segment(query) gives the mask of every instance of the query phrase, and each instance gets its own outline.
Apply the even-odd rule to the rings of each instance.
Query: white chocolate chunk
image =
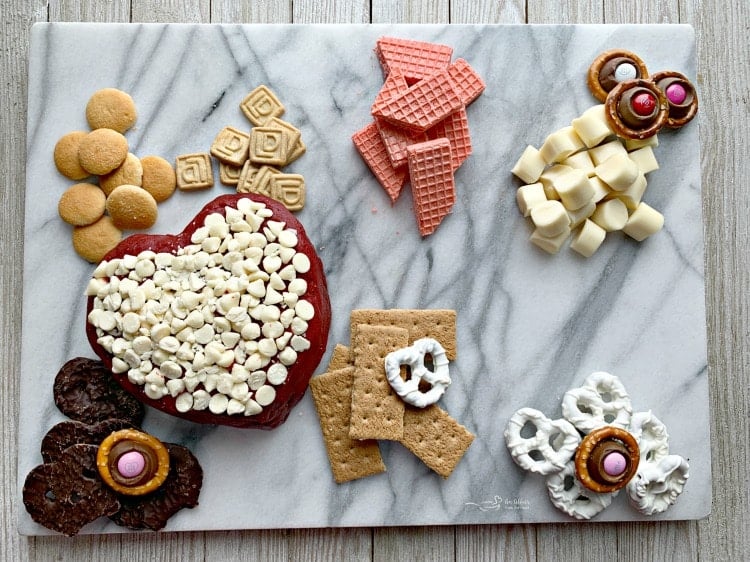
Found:
[[[560,164],[559,164],[548,167],[539,177],[539,181],[544,187],[546,198],[549,200],[559,200],[560,197],[554,186],[555,182],[560,176],[566,174],[574,168]]]
[[[589,154],[595,166],[597,166],[602,163],[615,154],[620,154],[627,155],[625,148],[619,139],[616,139],[589,149]]]
[[[664,222],[664,216],[660,213],[645,203],[640,203],[636,209],[631,215],[623,228],[623,232],[632,238],[640,242],[641,241],[662,229]]]
[[[647,187],[647,181],[643,173],[639,172],[634,182],[624,190],[617,192],[612,192],[611,194],[622,200],[631,211],[636,209],[640,203]]]
[[[581,170],[586,173],[587,176],[591,177],[594,173],[594,169],[595,167],[588,152],[585,150],[574,154],[562,161],[562,165],[570,166],[570,167]]]
[[[609,125],[604,104],[598,104],[588,109],[579,117],[573,120],[571,124],[578,135],[588,148],[598,145],[605,139],[614,133]]]
[[[639,168],[635,161],[630,159],[627,152],[614,154],[595,167],[595,174],[610,187],[614,190],[619,191],[623,190],[632,184],[637,178],[639,172]]]
[[[538,236],[549,237],[556,237],[567,229],[569,230],[570,219],[564,206],[558,201],[547,201],[536,206],[532,209],[530,214],[532,221],[536,227],[536,232]]]
[[[660,168],[651,146],[645,146],[643,147],[629,152],[628,155],[637,165],[639,169],[643,174],[647,174]]]
[[[606,235],[606,231],[591,220],[585,220],[581,228],[571,241],[570,248],[587,258],[594,254],[601,245],[604,240]]]
[[[610,194],[611,190],[608,185],[596,176],[589,177],[589,180],[594,190],[593,201],[597,203],[602,200]]]
[[[529,144],[524,150],[521,156],[515,164],[511,171],[515,175],[528,185],[536,182],[544,169],[546,164],[539,151],[534,147]]]
[[[589,202],[579,209],[572,211],[568,210],[568,214],[570,218],[570,228],[573,229],[579,226],[587,219],[592,215],[596,208],[596,204],[592,198]]]
[[[647,146],[654,148],[658,147],[659,144],[658,135],[654,135],[645,139],[625,139],[625,146],[628,151],[632,151]]]
[[[545,140],[540,150],[540,154],[542,158],[547,164],[558,163],[567,158],[572,154],[584,148],[585,145],[572,126],[568,126],[551,133]]]
[[[524,217],[528,217],[531,211],[534,206],[547,200],[545,194],[543,185],[540,182],[522,186],[517,190],[516,197],[517,204],[520,211]]]
[[[619,199],[610,199],[598,204],[596,209],[592,215],[591,220],[608,232],[620,230],[624,227],[628,219],[628,210],[624,203]]]
[[[594,188],[590,183],[587,174],[583,171],[579,169],[571,169],[570,171],[557,177],[554,186],[563,204],[567,210],[576,210],[586,205],[592,198],[594,194]]]
[[[547,237],[540,233],[538,228],[533,232],[530,238],[530,241],[537,246],[548,253],[553,254],[558,253],[563,244],[570,234],[570,230],[569,226],[565,226],[564,230],[555,236]]]

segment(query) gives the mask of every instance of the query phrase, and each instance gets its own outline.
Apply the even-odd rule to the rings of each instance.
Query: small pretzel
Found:
[[[629,424],[632,410],[631,401],[624,387],[618,377],[605,372],[594,372],[585,381],[581,387],[569,390],[565,394],[562,401],[562,409],[563,417],[571,423],[581,432],[587,433],[605,425],[611,425],[622,428],[627,428]]]
[[[504,433],[507,446],[514,461],[523,468],[532,472],[546,475],[562,470],[572,458],[581,439],[577,431],[570,423],[563,419],[551,420],[538,410],[530,408],[521,408],[509,420]],[[521,435],[522,430],[527,423],[531,423],[535,429],[535,434],[527,438]]]
[[[385,359],[385,369],[387,378],[394,391],[406,402],[418,408],[423,408],[437,402],[451,383],[448,368],[448,361],[445,350],[439,342],[431,338],[423,338],[415,341],[412,346],[389,353]],[[411,378],[405,381],[401,376],[401,365],[409,365],[411,372]],[[434,371],[429,370],[423,362],[427,354],[432,356]],[[432,386],[426,393],[419,390],[419,385],[422,380]]]
[[[640,451],[641,458],[646,461],[657,462],[669,454],[668,437],[666,426],[650,412],[640,412],[633,414],[630,424],[629,431],[638,442]]]
[[[566,465],[562,471],[549,475],[546,480],[548,494],[553,505],[565,513],[577,519],[590,519],[608,507],[618,492],[608,493],[597,493],[583,487],[576,477],[574,464],[571,462]]]
[[[674,504],[677,498],[682,492],[689,475],[689,466],[686,460],[677,455],[669,455],[656,462],[642,461],[637,474],[626,487],[632,505],[640,512],[645,515],[651,515],[661,513]]]

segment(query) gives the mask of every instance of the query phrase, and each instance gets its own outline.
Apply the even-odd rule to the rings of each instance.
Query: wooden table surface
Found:
[[[0,359],[0,426],[2,478],[0,544],[3,560],[275,560],[605,560],[750,560],[750,320],[750,194],[747,140],[750,136],[749,90],[750,46],[750,2],[743,0],[361,0],[352,1],[320,0],[253,1],[205,0],[0,0],[2,31],[0,130],[0,217],[0,339],[4,347]],[[699,63],[697,80],[701,97],[699,117],[706,249],[705,260],[713,481],[713,503],[711,517],[698,522],[431,527],[423,528],[377,528],[138,534],[101,536],[27,538],[17,535],[17,512],[23,508],[16,485],[16,446],[22,315],[22,285],[28,44],[31,25],[38,21],[146,22],[315,23],[688,23],[696,28]]]

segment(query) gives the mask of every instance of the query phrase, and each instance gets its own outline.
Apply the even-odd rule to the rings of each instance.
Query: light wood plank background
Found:
[[[3,560],[323,560],[381,561],[394,560],[732,560],[750,560],[750,454],[750,315],[750,190],[747,140],[750,136],[749,92],[750,45],[747,36],[750,25],[750,3],[746,0],[356,0],[348,2],[331,0],[237,1],[221,0],[0,0],[1,44],[0,163],[0,301],[0,444],[4,453],[0,458],[0,551]],[[297,23],[690,23],[697,30],[699,58],[698,80],[701,96],[700,125],[706,248],[706,292],[712,420],[713,507],[711,516],[701,522],[487,526],[140,534],[118,536],[25,538],[16,533],[17,512],[23,508],[16,485],[16,440],[20,352],[26,119],[27,55],[30,27],[35,21]]]

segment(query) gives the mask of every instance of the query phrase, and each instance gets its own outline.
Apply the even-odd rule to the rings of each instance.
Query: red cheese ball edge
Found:
[[[110,260],[128,255],[136,255],[146,250],[176,254],[178,248],[189,245],[193,232],[204,225],[206,215],[217,212],[223,215],[226,207],[236,207],[238,200],[247,198],[262,202],[274,212],[270,220],[285,222],[287,228],[296,230],[298,239],[296,250],[310,257],[311,268],[306,274],[297,274],[307,282],[307,291],[303,298],[313,305],[316,314],[308,323],[308,330],[304,336],[311,342],[311,348],[298,354],[297,361],[289,367],[286,382],[275,386],[276,396],[274,402],[264,408],[262,412],[254,416],[219,414],[213,414],[208,409],[199,411],[193,410],[183,413],[177,411],[174,398],[168,394],[157,401],[146,396],[142,386],[131,383],[127,377],[127,373],[113,374],[114,379],[125,390],[147,405],[169,414],[198,423],[224,425],[241,428],[273,429],[283,423],[288,417],[291,410],[303,397],[311,377],[326,350],[331,317],[331,309],[323,266],[301,223],[281,204],[269,198],[254,194],[231,194],[216,198],[204,207],[179,235],[166,235],[135,234],[128,237],[105,256],[104,260]],[[91,347],[111,371],[113,358],[97,341],[96,328],[86,321],[86,333]],[[88,297],[87,314],[93,309],[94,296]]]

